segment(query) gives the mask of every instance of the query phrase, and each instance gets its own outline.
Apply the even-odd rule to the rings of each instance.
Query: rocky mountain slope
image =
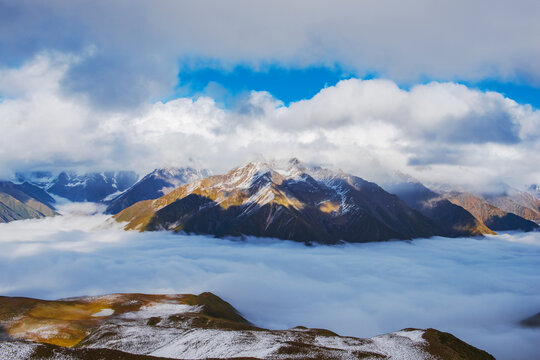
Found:
[[[531,231],[539,228],[538,224],[532,221],[523,218],[515,214],[506,212],[491,204],[482,197],[470,193],[458,192],[449,192],[442,195],[451,202],[464,208],[476,217],[480,221],[494,231],[505,231],[514,230]]]
[[[391,193],[395,194],[409,206],[418,211],[435,222],[442,229],[444,236],[450,237],[471,236],[477,236],[485,234],[493,234],[495,233],[481,221],[476,218],[468,211],[458,204],[453,203],[447,199],[424,186],[422,183],[411,177],[401,173],[397,175],[398,180],[383,187]]]
[[[493,234],[497,231],[506,231],[513,230],[530,231],[538,228],[534,221],[540,202],[531,193],[509,188],[503,193],[479,195],[462,191],[457,191],[450,188],[441,189],[438,193],[428,188],[412,177],[398,172],[392,176],[393,180],[384,185],[385,189],[398,196],[410,206],[434,221],[446,231],[446,236],[466,236],[486,234]]]
[[[303,165],[295,159],[285,163],[252,162],[232,170],[225,175],[212,176],[180,187],[158,199],[139,202],[127,208],[115,216],[116,220],[127,222],[126,229],[184,231],[190,233],[212,234],[218,236],[235,236],[248,235],[279,238],[304,242],[315,242],[331,244],[341,241],[356,242],[379,241],[393,239],[409,239],[443,234],[442,230],[431,220],[409,207],[395,195],[390,194],[377,185],[351,175]]]
[[[41,189],[29,183],[17,184],[7,181],[0,181],[0,222],[7,222],[17,220],[37,218],[42,218],[48,216],[53,216],[56,214],[53,205],[54,199]]]
[[[123,193],[109,202],[106,212],[110,214],[115,214],[132,205],[137,202],[150,199],[156,199],[167,194],[171,191],[180,186],[206,177],[211,176],[211,172],[207,170],[199,170],[187,167],[188,168],[170,168],[156,169],[144,177]]]
[[[511,213],[540,224],[540,199],[532,192],[520,191],[516,189],[510,189],[500,194],[484,194],[483,198],[490,204],[497,207],[506,212]]]
[[[254,326],[245,319],[229,304],[211,293],[205,293],[198,295],[164,295],[120,294],[49,301],[26,298],[0,297],[0,324],[3,330],[0,336],[0,358],[21,359],[56,359],[60,358],[81,359],[155,359],[162,358],[185,359],[205,359],[209,358],[230,359],[248,358],[253,359],[470,359],[494,359],[491,355],[463,342],[450,334],[431,329],[408,329],[367,339],[340,336],[328,330],[307,328],[299,326],[288,330],[268,330]]]

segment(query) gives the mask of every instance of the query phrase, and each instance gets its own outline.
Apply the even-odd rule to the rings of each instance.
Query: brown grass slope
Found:
[[[48,216],[53,216],[56,214],[51,204],[40,201],[54,200],[45,194],[40,194],[38,189],[28,184],[17,184],[7,181],[0,181],[0,222],[7,222],[17,220],[37,218],[42,218]]]
[[[525,231],[531,231],[539,228],[538,224],[514,214],[506,212],[492,205],[482,198],[478,196],[469,193],[455,192],[444,194],[444,195],[448,200],[457,205],[461,206],[467,210],[488,227],[493,230],[498,231],[520,230]]]
[[[275,339],[279,345],[267,359],[320,359],[369,358],[389,359],[385,349],[371,346],[373,340],[340,336],[326,329],[309,329],[301,326],[287,330],[267,330],[253,326],[228,303],[211,293],[203,293],[199,295],[171,295],[119,294],[48,301],[28,298],[0,297],[0,356],[8,354],[27,354],[23,357],[10,357],[14,359],[54,359],[61,358],[84,359],[162,359],[139,350],[135,353],[110,345],[124,340],[129,343],[131,339],[122,339],[121,336],[133,336],[132,332],[123,332],[127,328],[144,326],[143,337],[152,342],[152,331],[156,330],[155,341],[159,341],[164,328],[177,328],[182,330],[178,336],[188,335],[193,331],[229,332],[243,334],[245,341],[253,341],[255,334],[260,333],[267,339]],[[404,352],[412,350],[422,359],[434,358],[444,360],[465,359],[492,360],[493,356],[462,341],[450,334],[431,329],[423,330],[405,329],[401,332],[422,331],[423,343],[411,343],[406,336],[399,339]],[[125,316],[156,304],[182,304],[196,306],[196,310],[158,317],[136,319]],[[95,317],[91,315],[104,309],[114,309],[113,315]],[[324,344],[350,344],[352,351],[333,346],[324,346]],[[386,339],[391,340],[400,335],[386,334]],[[238,359],[229,353],[224,359]],[[232,350],[236,345],[230,344]]]

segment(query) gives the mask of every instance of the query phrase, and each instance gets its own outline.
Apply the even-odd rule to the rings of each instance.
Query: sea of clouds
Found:
[[[201,236],[176,235],[164,232],[142,233],[126,232],[90,205],[84,207],[64,205],[61,210],[65,216],[0,224],[0,295],[25,296],[49,299],[120,292],[173,293],[196,293],[211,291],[233,304],[245,317],[257,325],[277,329],[288,328],[298,325],[327,328],[344,335],[368,337],[409,327],[424,328],[431,327],[450,332],[473,345],[486,350],[499,359],[525,359],[540,358],[540,330],[521,327],[519,321],[540,311],[540,233],[515,233],[476,239],[457,239],[435,238],[410,241],[308,247],[298,243],[268,239],[227,240]]]

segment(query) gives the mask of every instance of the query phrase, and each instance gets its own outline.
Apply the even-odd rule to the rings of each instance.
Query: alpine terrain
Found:
[[[251,162],[224,175],[213,176],[184,185],[157,199],[139,202],[127,208],[115,216],[118,222],[127,222],[125,228],[143,231],[160,230],[182,231],[190,233],[212,234],[218,236],[236,236],[247,235],[278,238],[306,242],[333,244],[341,241],[354,242],[380,241],[392,239],[407,239],[444,234],[439,226],[417,211],[410,208],[395,195],[390,194],[375,184],[342,172],[336,172],[317,167],[309,167],[293,159],[285,163],[271,162]]]
[[[137,202],[150,199],[155,199],[167,194],[171,191],[180,186],[210,176],[211,172],[205,169],[201,170],[194,169],[189,167],[185,168],[171,168],[156,169],[144,177],[127,190],[110,201],[108,204],[106,212],[110,214],[115,214]]]
[[[60,173],[56,176],[49,172],[43,171],[35,171],[37,172],[19,173],[15,174],[17,182],[28,182],[41,188],[49,193],[69,200],[75,202],[99,202],[116,197],[135,183],[139,177],[134,171],[113,171],[84,173],[80,174],[70,171],[65,171]]]
[[[0,359],[159,359],[163,358],[182,359],[237,359],[241,358],[258,359],[434,359],[468,359],[489,360],[494,359],[491,355],[464,342],[450,334],[431,329],[407,329],[366,339],[338,335],[332,331],[321,329],[311,329],[301,326],[286,330],[268,330],[253,325],[228,303],[211,293],[203,293],[199,295],[165,295],[119,294],[48,301],[26,298],[0,297]]]
[[[40,188],[26,182],[21,184],[17,184],[7,181],[0,181],[0,222],[6,222],[18,220],[37,218],[42,218],[48,216],[54,216],[56,213],[53,204],[55,200]]]

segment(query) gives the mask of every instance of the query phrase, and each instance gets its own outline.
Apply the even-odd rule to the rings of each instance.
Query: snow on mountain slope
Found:
[[[212,176],[180,187],[155,200],[136,203],[114,216],[119,221],[128,221],[126,229],[149,230],[169,230],[229,236],[249,235],[287,239],[306,242],[337,243],[342,240],[353,242],[378,241],[392,239],[407,239],[441,234],[440,230],[432,221],[410,208],[397,197],[388,193],[375,184],[342,172],[307,166],[295,159],[285,162],[252,162],[233,169],[225,175]]]
[[[109,201],[106,213],[115,214],[137,202],[150,199],[155,199],[167,194],[176,188],[180,186],[206,177],[211,176],[211,172],[205,169],[201,170],[190,168],[178,168],[168,167],[170,168],[156,169],[144,177],[128,189],[118,195],[104,200]]]
[[[341,336],[325,329],[309,329],[301,326],[286,330],[268,330],[256,327],[243,318],[232,306],[211,293],[204,293],[200,295],[159,295],[125,294],[47,301],[25,298],[12,298],[0,297],[0,322],[6,333],[0,344],[0,357],[14,359],[69,357],[78,360],[101,354],[103,358],[131,354],[135,358],[147,358],[158,357],[180,359],[232,358],[247,357],[257,359],[426,359],[494,359],[487,353],[473,347],[448,334],[433,330],[407,329],[366,339]],[[49,353],[50,357],[42,356]]]
[[[138,177],[136,173],[131,171],[111,171],[79,174],[74,172],[62,172],[55,176],[50,172],[40,171],[35,172],[17,173],[15,178],[19,182],[27,182],[37,186],[44,190],[50,194],[56,195],[74,202],[99,202],[104,200],[114,194],[118,195],[129,188],[136,182]]]

